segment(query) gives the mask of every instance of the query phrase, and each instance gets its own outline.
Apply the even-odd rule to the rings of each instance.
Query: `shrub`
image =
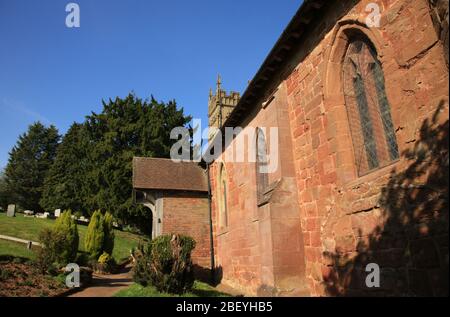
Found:
[[[103,217],[100,211],[95,211],[92,216],[88,227],[85,239],[85,250],[90,254],[92,258],[98,259],[98,258],[102,253],[103,249],[104,237],[104,232]]]
[[[76,259],[78,249],[79,239],[77,226],[75,220],[71,218],[71,211],[65,211],[56,222],[54,227],[51,229],[45,229],[40,232],[38,239],[42,246],[42,248],[38,249],[36,260],[37,266],[43,273],[47,272],[53,274],[60,268],[72,262]]]
[[[139,244],[136,250],[132,250],[132,255],[136,260],[133,269],[133,281],[141,285],[146,286],[150,283],[151,278],[150,277],[150,268],[151,263],[150,259],[151,251],[151,242],[147,244]]]
[[[76,221],[72,218],[72,214],[71,210],[67,210],[57,219],[55,224],[54,231],[62,234],[65,238],[65,244],[62,252],[61,257],[64,261],[63,262],[67,264],[73,262],[76,258],[78,250],[79,242],[79,237],[77,225]]]
[[[114,243],[115,237],[113,224],[114,220],[113,217],[110,213],[106,213],[104,217],[104,221],[103,226],[104,224],[104,244],[103,251],[111,255],[113,251],[114,247]]]
[[[97,211],[92,214],[91,220],[88,227],[85,239],[85,247],[86,251],[90,254],[92,258],[96,260],[105,252],[111,255],[114,247],[114,240],[113,219],[110,213],[106,213],[104,216],[101,211]]]
[[[57,272],[59,268],[67,264],[67,263],[62,256],[66,242],[65,236],[60,232],[56,232],[50,229],[45,229],[39,233],[39,241],[43,247],[37,250],[36,260],[37,268],[43,273],[47,272],[53,274]]]
[[[191,253],[195,246],[195,241],[189,237],[177,235],[159,237],[153,240],[145,247],[140,248],[133,274],[134,281],[145,286],[149,284],[154,286],[159,292],[163,292],[175,294],[182,294],[191,290],[194,282],[193,265],[192,267]]]
[[[97,269],[102,272],[106,272],[111,273],[115,271],[116,267],[116,263],[113,257],[109,254],[105,252],[99,257],[97,265]]]

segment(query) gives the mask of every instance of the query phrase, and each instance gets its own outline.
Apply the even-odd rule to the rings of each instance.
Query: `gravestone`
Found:
[[[43,217],[45,219],[49,218],[50,214],[49,212],[44,212]]]
[[[24,214],[27,216],[33,216],[34,215],[34,211],[29,210],[25,210],[27,211],[24,211]]]
[[[7,214],[8,217],[15,217],[15,210],[16,206],[14,205],[8,205]]]
[[[60,217],[61,213],[61,209],[56,209],[54,213],[55,217],[58,218]]]
[[[89,223],[89,219],[88,219],[83,216],[81,216],[78,220],[81,222],[85,223]]]

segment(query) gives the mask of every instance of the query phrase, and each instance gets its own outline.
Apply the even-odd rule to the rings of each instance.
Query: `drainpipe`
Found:
[[[208,203],[209,215],[210,237],[210,246],[211,264],[210,262],[211,268],[211,283],[215,284],[215,266],[214,251],[213,230],[212,209],[212,195],[211,191],[210,170],[210,163],[207,163],[206,168],[207,172],[208,192]]]

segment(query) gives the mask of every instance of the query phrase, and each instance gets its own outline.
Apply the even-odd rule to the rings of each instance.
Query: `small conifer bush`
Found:
[[[36,260],[38,268],[43,272],[47,272],[52,273],[65,266],[75,261],[77,255],[79,242],[79,238],[77,225],[74,219],[72,219],[72,214],[70,210],[63,213],[57,220],[54,227],[51,229],[44,229],[39,235],[39,240],[43,248],[38,249]]]
[[[151,285],[161,292],[176,294],[183,294],[191,290],[194,282],[194,275],[191,254],[196,245],[195,240],[187,236],[175,235],[167,235],[158,237],[150,242],[146,247],[140,247],[137,262],[134,268],[134,281],[144,286]]]
[[[91,258],[97,260],[105,252],[111,255],[114,247],[114,240],[115,238],[113,226],[113,218],[111,214],[107,212],[104,216],[101,211],[95,211],[92,216],[88,227],[85,239],[85,250],[90,254]]]
[[[67,263],[73,262],[76,258],[78,250],[79,244],[79,235],[76,221],[72,217],[72,211],[67,209],[56,221],[54,231],[59,233],[64,236],[65,236],[66,244],[63,249],[61,256]]]

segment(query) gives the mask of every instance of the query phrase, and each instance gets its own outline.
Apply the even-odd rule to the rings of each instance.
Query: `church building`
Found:
[[[213,269],[219,281],[247,295],[268,296],[448,296],[449,255],[448,250],[448,0],[305,0],[274,46],[242,95],[224,90],[220,79],[215,92],[210,92],[208,110],[209,124],[223,132],[209,136],[211,141],[221,141],[227,127],[253,131],[246,140],[255,151],[255,161],[230,161],[236,154],[238,135],[230,142],[226,142],[214,161],[200,164],[192,162],[177,163],[167,160],[136,158],[133,164],[133,186],[139,197],[138,201],[148,205],[154,216],[153,224],[154,236],[166,233],[182,233],[192,235],[199,244],[193,259],[201,266]],[[266,174],[261,167],[268,164],[275,150],[277,167]],[[380,272],[379,283],[368,283],[367,274]]]

